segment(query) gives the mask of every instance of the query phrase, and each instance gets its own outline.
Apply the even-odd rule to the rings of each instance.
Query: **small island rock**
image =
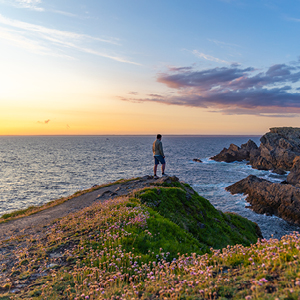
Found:
[[[194,158],[193,161],[196,162],[202,163],[202,160],[198,159],[199,158]]]
[[[225,148],[218,154],[210,158],[216,161],[232,162],[235,161],[245,161],[243,160],[249,161],[250,159],[250,153],[258,148],[255,142],[250,139],[247,143],[243,144],[239,148],[238,146],[234,144],[230,144],[229,149]]]

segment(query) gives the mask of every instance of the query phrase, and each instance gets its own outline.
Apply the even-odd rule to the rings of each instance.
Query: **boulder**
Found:
[[[218,154],[210,158],[216,161],[232,162],[235,161],[245,161],[243,160],[249,161],[250,159],[250,153],[255,150],[258,149],[257,145],[251,140],[250,139],[247,143],[243,144],[239,148],[238,146],[234,144],[230,144],[229,149],[225,148]]]
[[[257,177],[253,175],[251,175],[246,178],[226,188],[226,190],[234,194],[242,194],[247,195],[246,201],[251,204],[251,208],[257,213],[271,215],[275,215],[287,221],[300,226],[300,188],[289,184],[272,183],[266,180]],[[297,159],[297,164],[300,162]]]

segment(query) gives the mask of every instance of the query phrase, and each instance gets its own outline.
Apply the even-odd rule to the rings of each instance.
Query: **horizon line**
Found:
[[[0,135],[0,137],[42,137],[67,136],[79,136],[77,137],[84,136],[155,136],[158,134],[46,134],[48,135],[40,134],[31,134],[25,135],[9,134],[7,135]],[[162,134],[162,136],[260,136],[263,134]]]

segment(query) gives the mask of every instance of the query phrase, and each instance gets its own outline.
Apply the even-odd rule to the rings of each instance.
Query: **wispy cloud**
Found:
[[[156,98],[165,98],[161,95],[157,94],[148,94],[148,96]]]
[[[292,18],[292,20],[296,22],[300,22],[300,19],[298,18]]]
[[[192,53],[196,56],[198,57],[206,60],[215,62],[220,63],[227,64],[231,64],[230,62],[217,58],[207,54],[202,53],[197,50],[193,50]]]
[[[1,3],[18,8],[25,9],[42,12],[44,11],[44,8],[42,6],[42,1],[40,0],[0,0],[0,4]]]
[[[117,39],[106,39],[68,31],[63,31],[55,29],[20,21],[7,18],[0,14],[0,24],[1,24],[7,27],[0,27],[0,37],[9,41],[18,46],[42,55],[48,55],[66,57],[72,58],[66,52],[67,49],[75,49],[79,51],[111,59],[116,61],[139,65],[139,64],[117,55],[112,55],[108,53],[102,52],[86,46],[88,44],[100,42],[101,43],[113,45],[119,45]]]
[[[8,5],[13,6],[17,8],[26,9],[42,12],[44,12],[46,11],[58,14],[64,15],[70,17],[79,17],[78,15],[68,12],[55,9],[53,9],[42,7],[43,2],[41,1],[43,0],[0,0],[1,3],[4,3]]]
[[[242,47],[236,44],[225,42],[220,41],[213,39],[207,39],[211,42],[212,42],[217,45],[223,47],[223,46],[232,47],[237,47],[241,48],[239,47]]]
[[[52,50],[47,47],[43,46],[41,43],[25,37],[18,31],[14,30],[9,30],[5,28],[0,27],[0,37],[1,39],[9,41],[9,42],[17,47],[27,50],[27,51],[41,55],[47,55],[51,56],[64,58],[69,59],[73,59],[72,57],[67,55],[67,54],[52,51]]]
[[[131,98],[122,100],[143,102],[146,101],[157,102],[172,105],[207,108],[216,112],[221,112],[225,114],[249,114],[272,117],[282,116],[283,117],[293,117],[300,112],[300,93],[298,90],[300,79],[300,66],[293,64],[277,64],[270,67],[264,72],[258,72],[254,67],[242,68],[237,65],[232,65],[228,67],[213,68],[200,71],[183,69],[175,72],[171,70],[165,73],[159,73],[157,77],[157,81],[176,91],[175,95],[150,94],[145,98]]]
[[[285,20],[295,22],[300,22],[300,18],[298,18],[290,17],[286,15],[284,16]]]
[[[15,6],[17,7],[30,9],[31,10],[40,11],[44,11],[44,9],[39,5],[43,2],[40,0],[11,0],[10,3]]]
[[[0,14],[0,23],[29,32],[33,33],[44,34],[47,36],[52,37],[59,39],[63,44],[64,40],[65,39],[78,40],[87,39],[113,44],[118,44],[116,40],[117,39],[104,39],[96,37],[93,37],[89,35],[75,33],[73,32],[57,30],[55,29],[49,28],[42,26],[20,21],[7,18]]]
[[[172,67],[168,67],[169,70],[173,72],[180,72],[189,71],[192,69],[191,65],[190,67],[174,67],[170,66]]]
[[[208,39],[208,41],[209,41],[215,45],[223,50],[222,52],[226,51],[228,55],[233,57],[242,56],[242,54],[237,50],[243,47],[240,46],[240,45],[232,43],[225,42],[213,39]]]
[[[51,12],[63,15],[70,17],[78,17],[78,15],[68,12],[59,10],[55,10],[51,9],[50,12]]]

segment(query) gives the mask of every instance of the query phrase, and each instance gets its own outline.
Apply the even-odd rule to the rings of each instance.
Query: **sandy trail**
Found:
[[[46,209],[35,214],[0,224],[0,240],[5,240],[13,236],[28,234],[33,234],[42,232],[44,227],[56,219],[61,218],[69,214],[78,211],[95,203],[121,196],[124,196],[134,190],[139,189],[152,184],[157,181],[165,180],[167,178],[155,179],[151,176],[145,176],[143,177],[122,183],[118,183],[113,185],[100,188],[96,190],[73,198],[59,205]]]

